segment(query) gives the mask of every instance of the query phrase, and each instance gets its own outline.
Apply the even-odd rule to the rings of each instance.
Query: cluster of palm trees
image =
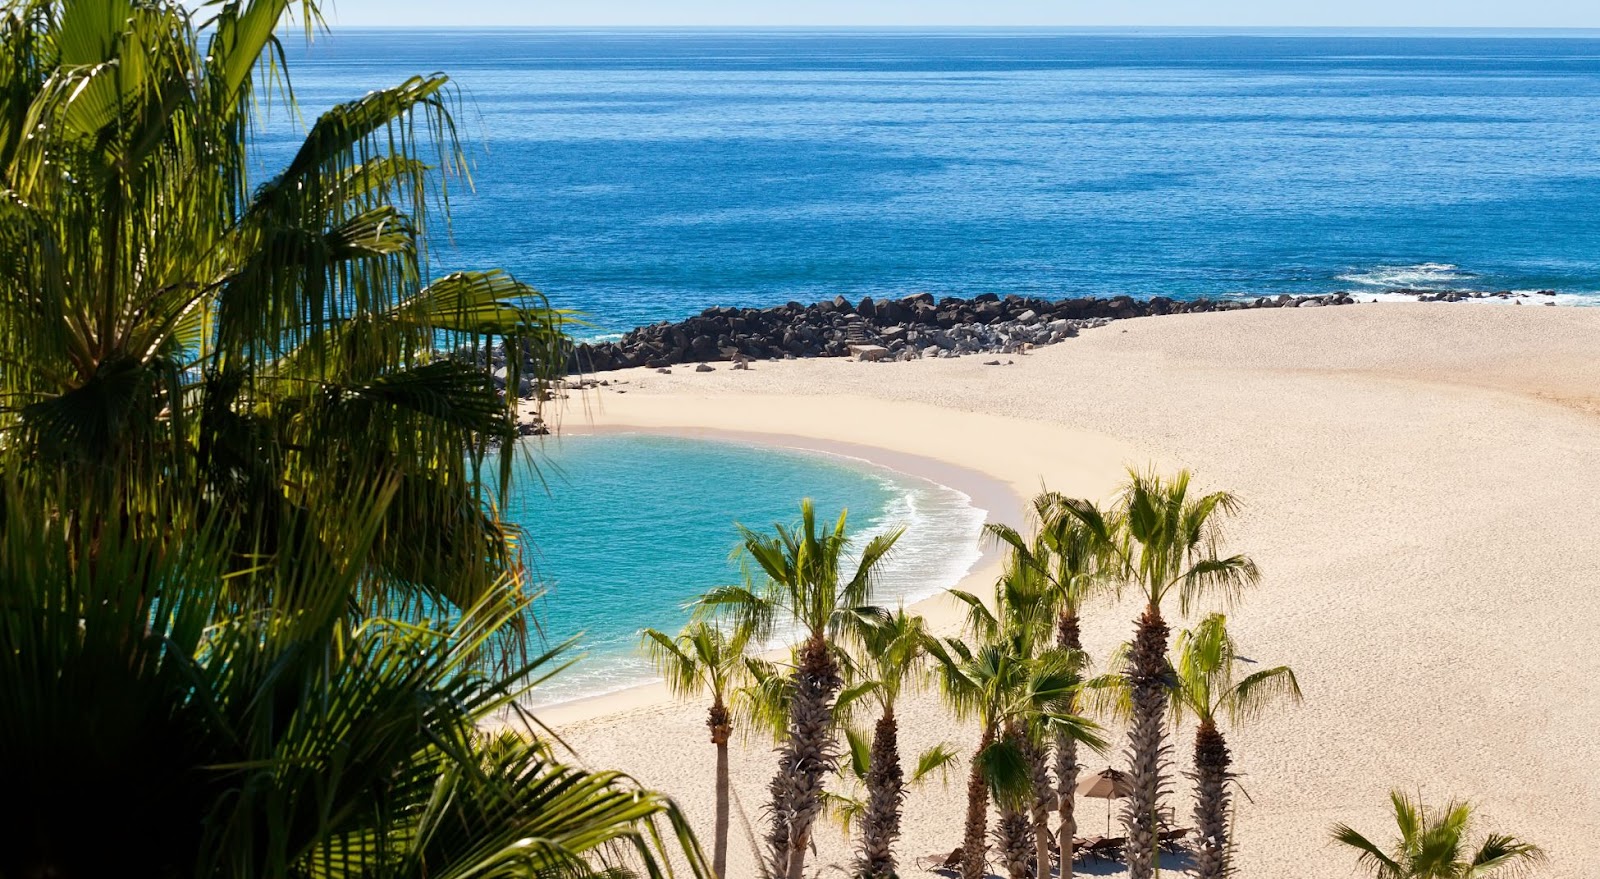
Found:
[[[1082,715],[1089,707],[1128,722],[1127,855],[1134,876],[1152,875],[1159,853],[1169,719],[1195,718],[1196,858],[1199,875],[1214,879],[1228,870],[1231,758],[1219,724],[1252,718],[1278,698],[1300,695],[1292,670],[1281,666],[1234,677],[1241,662],[1222,615],[1212,614],[1178,638],[1178,664],[1170,661],[1164,607],[1174,600],[1183,614],[1207,597],[1232,598],[1258,576],[1249,557],[1221,553],[1221,519],[1238,505],[1229,493],[1192,494],[1187,472],[1168,478],[1134,471],[1111,509],[1048,492],[1035,499],[1033,534],[993,525],[989,532],[1009,553],[993,596],[953,593],[969,610],[961,637],[933,637],[919,618],[870,604],[874,577],[900,535],[878,535],[859,550],[849,571],[846,518],[820,529],[811,503],[803,502],[798,526],[777,525],[771,534],[742,529],[742,549],[758,572],[743,585],[717,588],[698,601],[698,619],[676,638],[650,630],[645,641],[676,691],[710,694],[712,741],[718,745],[718,813],[713,870],[725,871],[728,826],[726,750],[735,701],[752,720],[780,728],[779,765],[771,786],[764,870],[770,877],[800,877],[817,817],[836,796],[825,789],[840,755],[838,740],[865,741],[846,721],[867,700],[880,709],[869,748],[851,747],[850,774],[860,775],[866,795],[848,810],[860,833],[854,874],[872,879],[897,875],[894,851],[906,781],[898,750],[896,702],[906,687],[934,682],[955,716],[977,724],[980,739],[970,758],[967,815],[960,856],[962,879],[984,876],[991,843],[1013,879],[1048,876],[1061,852],[1071,853],[1076,830],[1073,806],[1081,748],[1106,749],[1101,727]],[[1112,672],[1092,678],[1081,640],[1081,615],[1089,600],[1131,588],[1144,600],[1133,642],[1117,652]],[[745,654],[777,633],[780,622],[792,625],[799,643],[787,668]],[[919,770],[948,765],[954,754],[944,747],[918,761]],[[991,798],[999,816],[991,835],[989,824]],[[1071,855],[1060,859],[1062,874],[1071,874]]]
[[[101,875],[395,877],[613,875],[621,867],[661,875],[675,859],[704,874],[698,847],[673,802],[618,775],[569,766],[534,735],[491,732],[562,659],[528,639],[529,593],[513,530],[494,514],[512,471],[485,467],[487,447],[515,437],[515,401],[501,397],[484,363],[436,357],[436,345],[522,349],[534,378],[562,370],[562,318],[530,288],[496,271],[430,276],[425,233],[444,179],[466,169],[454,139],[445,77],[416,78],[335,107],[313,122],[290,162],[272,179],[251,179],[265,112],[294,116],[274,28],[292,11],[312,27],[319,15],[310,1],[13,0],[0,5],[0,654],[0,783],[6,792],[0,877]]]
[[[821,529],[811,502],[802,502],[799,524],[764,533],[742,528],[742,550],[757,566],[744,585],[715,588],[696,603],[697,618],[676,637],[647,629],[644,644],[676,694],[710,696],[708,723],[717,752],[713,874],[726,877],[729,823],[728,745],[737,715],[749,729],[771,731],[779,743],[779,764],[771,785],[763,876],[801,878],[816,818],[829,807],[858,832],[852,875],[864,879],[899,876],[895,848],[907,788],[954,763],[957,753],[945,743],[920,754],[908,779],[899,751],[896,703],[909,688],[934,685],[955,717],[976,724],[980,735],[969,760],[966,819],[961,844],[950,859],[963,879],[983,879],[993,853],[1010,879],[1072,875],[1080,749],[1107,750],[1104,729],[1086,714],[1128,726],[1124,853],[1132,876],[1151,876],[1159,868],[1170,791],[1168,726],[1193,721],[1191,873],[1203,879],[1221,879],[1231,873],[1233,758],[1223,728],[1253,720],[1281,702],[1301,699],[1298,681],[1288,666],[1260,668],[1241,654],[1222,613],[1208,613],[1170,642],[1165,613],[1171,603],[1183,615],[1208,599],[1232,600],[1259,576],[1248,556],[1223,553],[1222,519],[1239,505],[1228,492],[1194,493],[1187,471],[1168,478],[1133,470],[1110,508],[1046,491],[1033,500],[1033,534],[991,524],[986,531],[1008,554],[992,596],[950,591],[967,611],[960,636],[936,638],[918,616],[870,604],[877,569],[892,553],[899,531],[876,536],[852,556],[845,515]],[[1343,824],[1333,832],[1380,879],[1484,877],[1541,860],[1538,847],[1493,833],[1473,852],[1464,847],[1471,808],[1460,802],[1434,813],[1397,792],[1393,804],[1401,836],[1388,852]],[[1081,642],[1082,614],[1090,601],[1132,589],[1142,604],[1133,639],[1113,650],[1105,672],[1094,676]],[[774,635],[791,632],[800,638],[787,665],[756,655]],[[878,709],[871,737],[849,723],[863,704]],[[861,796],[826,790],[833,775]]]

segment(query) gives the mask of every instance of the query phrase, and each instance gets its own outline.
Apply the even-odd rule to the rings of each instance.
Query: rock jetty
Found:
[[[988,294],[966,299],[921,294],[898,299],[865,298],[853,303],[841,296],[809,305],[795,302],[766,309],[715,307],[680,322],[664,322],[634,329],[617,341],[578,344],[569,356],[568,373],[585,374],[637,367],[669,368],[675,365],[812,357],[853,357],[860,360],[895,361],[974,354],[1011,354],[1069,339],[1079,332],[1119,319],[1158,315],[1265,308],[1329,306],[1355,303],[1348,293],[1307,296],[1282,296],[1229,300],[1112,297],[1051,300]]]

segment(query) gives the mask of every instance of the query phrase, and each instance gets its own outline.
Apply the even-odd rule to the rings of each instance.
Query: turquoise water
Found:
[[[637,651],[640,628],[674,631],[688,619],[682,605],[710,587],[739,581],[740,570],[729,554],[738,542],[736,521],[761,530],[797,519],[800,498],[812,497],[820,513],[831,518],[848,508],[852,533],[872,534],[902,523],[912,529],[886,570],[878,600],[888,603],[925,596],[952,584],[977,558],[977,538],[984,511],[974,509],[966,495],[933,483],[849,458],[747,444],[643,435],[564,436],[530,447],[540,473],[522,472],[506,515],[524,529],[535,571],[549,591],[536,608],[537,621],[552,644],[579,634],[585,655],[579,664],[539,690],[538,702],[549,703],[638,684],[654,676]]]
[[[1595,298],[1600,276],[1600,35],[1380,32],[741,31],[339,30],[307,52],[299,38],[286,38],[298,93],[309,112],[422,72],[447,71],[462,88],[461,130],[473,145],[478,193],[455,199],[454,242],[435,241],[442,267],[505,266],[610,332],[719,305],[756,306],[844,295],[970,294],[1211,296],[1380,290],[1386,286],[1562,290],[1568,302]]]

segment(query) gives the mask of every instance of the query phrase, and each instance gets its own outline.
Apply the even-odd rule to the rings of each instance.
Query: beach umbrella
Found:
[[[1110,801],[1130,795],[1132,790],[1130,781],[1125,773],[1109,768],[1085,777],[1076,784],[1075,792],[1079,797],[1100,798],[1107,800],[1107,834],[1109,837],[1111,819]]]

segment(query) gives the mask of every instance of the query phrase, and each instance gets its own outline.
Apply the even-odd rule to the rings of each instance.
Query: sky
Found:
[[[321,0],[326,17],[334,26],[653,26],[657,27],[762,26],[1020,26],[1091,27],[1121,26],[1300,27],[1469,27],[1600,28],[1600,3],[1595,0],[1261,0],[869,0],[454,0]]]

